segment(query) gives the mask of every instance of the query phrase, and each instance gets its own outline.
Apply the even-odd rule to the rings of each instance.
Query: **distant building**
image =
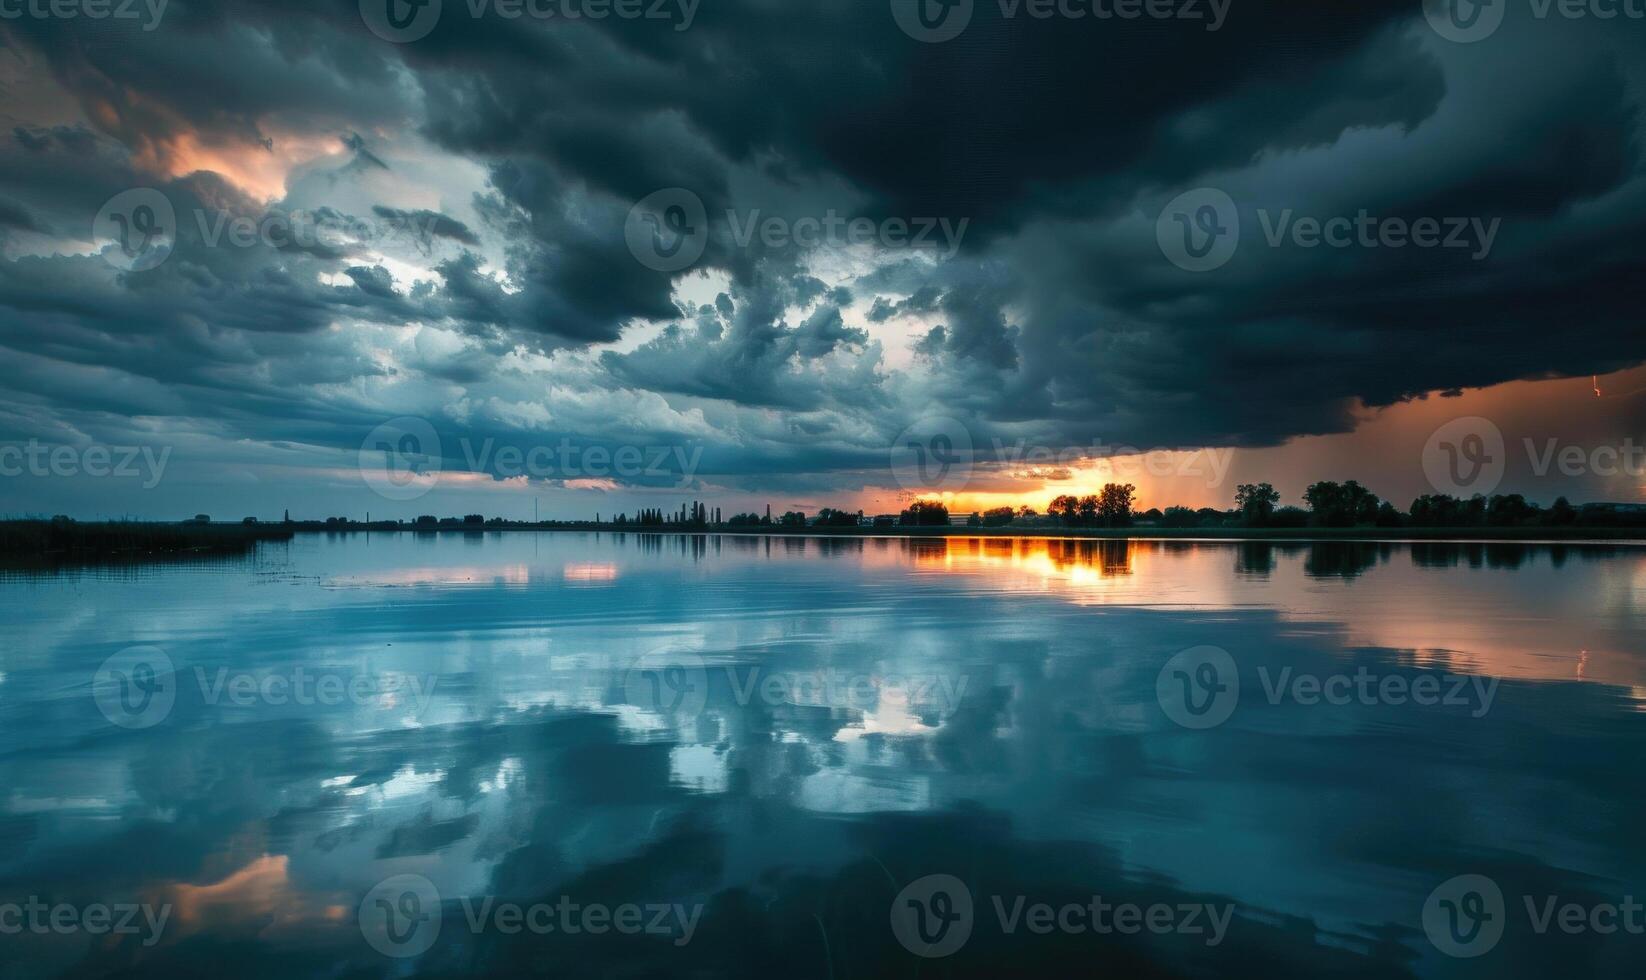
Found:
[[[254,525],[258,524],[258,518],[249,516],[243,519],[242,523],[245,525]]]
[[[191,519],[183,522],[187,524],[209,524],[211,520],[210,516],[206,514],[197,514]]]

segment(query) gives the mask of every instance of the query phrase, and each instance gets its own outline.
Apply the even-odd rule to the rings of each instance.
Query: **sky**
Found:
[[[1646,332],[1640,328],[1646,206],[1637,120],[1646,86],[1646,7],[1608,0],[1552,5],[1537,0],[1247,3],[1231,0],[358,0],[0,0],[0,515],[408,518],[422,513],[585,518],[701,500],[730,512],[840,507],[884,513],[931,494],[964,511],[1134,483],[1141,506],[1230,506],[1239,482],[1271,481],[1292,504],[1315,479],[1356,479],[1403,508],[1419,493],[1522,492],[1542,501],[1646,501]]]

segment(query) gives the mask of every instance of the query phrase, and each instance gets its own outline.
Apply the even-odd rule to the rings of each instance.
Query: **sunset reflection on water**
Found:
[[[5,653],[0,689],[0,896],[47,892],[170,902],[176,919],[155,946],[44,944],[38,963],[94,962],[108,972],[175,977],[229,953],[281,975],[309,975],[341,962],[364,977],[476,971],[510,976],[545,958],[630,972],[751,975],[741,937],[775,929],[804,951],[789,973],[824,978],[844,955],[853,975],[885,975],[905,963],[885,932],[888,883],[938,871],[991,875],[1027,891],[1068,887],[1230,898],[1250,955],[1397,976],[1418,955],[1416,916],[1434,883],[1471,869],[1482,852],[1546,889],[1646,872],[1637,825],[1646,631],[1646,550],[1618,545],[1291,543],[978,537],[880,538],[487,532],[483,535],[305,535],[241,565],[15,579],[0,588]],[[593,888],[625,899],[705,902],[705,938],[684,951],[602,947],[594,937],[543,944],[466,933],[456,901],[470,896],[584,894]],[[1314,705],[1266,699],[1259,672],[1329,676],[1363,669],[1408,677],[1448,674],[1499,681],[1489,706]],[[355,922],[362,895],[399,873],[423,876],[448,900],[447,931],[428,962],[390,961],[368,947]],[[1246,673],[1238,712],[1215,731],[1190,731],[1165,714],[1157,682],[1175,654],[1208,645],[1227,651]],[[135,643],[165,650],[182,684],[168,717],[140,730],[114,726],[93,701],[97,665]],[[396,681],[343,704],[213,698],[209,685],[223,670],[259,679],[330,671]],[[1194,950],[1149,950],[1145,973],[1209,973]],[[655,681],[673,671],[696,700],[664,708]]]

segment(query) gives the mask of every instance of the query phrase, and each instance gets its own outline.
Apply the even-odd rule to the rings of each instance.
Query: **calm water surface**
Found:
[[[1535,929],[1525,901],[1602,906],[1646,895],[1642,760],[1646,755],[1646,550],[1632,547],[853,539],[507,533],[478,535],[306,535],[235,564],[0,579],[0,976],[187,976],[231,967],[243,976],[880,976],[1364,974],[1370,976],[1634,975],[1646,952],[1646,934]],[[1504,900],[1486,911],[1502,933],[1476,958],[1446,956],[1425,932],[1424,908],[1437,887],[1461,874],[1487,875]],[[17,926],[28,904],[165,909],[164,925],[119,933]],[[1037,932],[1013,906],[1089,907],[1095,895],[1110,905],[1165,906],[1158,928],[1096,931],[1078,914]],[[1184,919],[1190,906],[1231,911],[1217,938]],[[922,911],[931,947],[909,951],[908,922]],[[500,905],[535,912],[535,929],[496,913]]]

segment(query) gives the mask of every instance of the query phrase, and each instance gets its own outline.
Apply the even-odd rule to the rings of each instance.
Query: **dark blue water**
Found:
[[[1634,975],[1646,949],[1642,763],[1646,750],[1646,550],[1623,546],[1161,543],[493,534],[304,536],[239,563],[0,580],[0,976],[255,976],[717,976],[1286,975],[1463,976]]]

